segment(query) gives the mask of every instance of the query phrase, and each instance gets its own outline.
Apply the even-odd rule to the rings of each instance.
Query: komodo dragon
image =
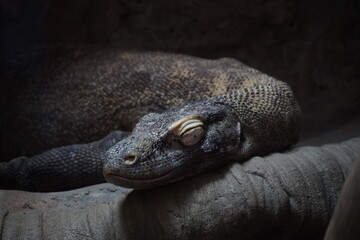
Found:
[[[251,68],[236,60],[229,58],[210,60],[178,54],[170,54],[158,52],[137,53],[111,49],[99,51],[68,50],[65,55],[63,51],[51,51],[45,54],[50,56],[23,65],[17,64],[24,59],[11,60],[8,64],[16,66],[16,70],[1,69],[7,81],[18,78],[26,78],[27,84],[13,100],[13,105],[4,118],[2,144],[11,145],[11,154],[26,155],[31,157],[18,157],[9,162],[0,164],[0,189],[20,189],[32,191],[61,191],[106,181],[120,186],[132,188],[150,188],[188,177],[234,160],[244,160],[254,156],[282,150],[297,142],[299,134],[300,109],[290,88],[287,84]],[[84,144],[102,138],[100,141]],[[133,129],[132,133],[124,132]]]

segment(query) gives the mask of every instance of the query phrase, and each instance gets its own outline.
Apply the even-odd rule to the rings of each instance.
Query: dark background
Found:
[[[351,0],[335,1],[318,0],[314,1],[274,0],[222,0],[216,1],[194,0],[190,1],[176,0],[171,1],[167,0],[74,0],[70,1],[50,0],[46,1],[0,0],[1,17],[0,22],[1,58],[6,58],[11,51],[25,51],[33,45],[101,45],[140,50],[157,50],[184,53],[209,58],[232,57],[288,83],[291,85],[304,111],[303,137],[314,135],[334,129],[350,121],[359,121],[360,99],[360,82],[359,78],[360,62],[360,1]]]

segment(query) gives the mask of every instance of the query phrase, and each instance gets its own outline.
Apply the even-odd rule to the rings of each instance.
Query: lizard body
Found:
[[[284,149],[297,142],[299,133],[300,109],[289,86],[234,59],[226,58],[211,60],[177,54],[170,54],[158,52],[143,53],[108,50],[96,52],[71,52],[65,57],[60,57],[40,65],[26,76],[29,80],[29,85],[16,99],[15,110],[9,112],[6,129],[7,135],[24,155],[39,154],[27,159],[19,158],[0,166],[0,172],[12,182],[27,182],[27,187],[21,187],[19,183],[14,184],[15,188],[34,190],[46,176],[48,162],[54,162],[54,154],[59,157],[52,166],[59,174],[49,186],[42,189],[46,191],[55,189],[57,179],[61,182],[62,173],[66,172],[70,179],[76,179],[75,162],[71,160],[71,156],[82,159],[81,164],[89,157],[95,169],[97,182],[101,181],[99,174],[100,165],[104,164],[103,170],[106,180],[120,186],[136,188],[144,188],[153,187],[184,178],[221,165],[229,161],[245,160],[250,157]],[[111,138],[111,143],[102,148],[80,143],[94,141],[117,129],[129,131],[133,129],[132,133]],[[58,188],[67,189],[93,183],[84,179],[83,183]],[[9,71],[4,75],[11,78],[20,74]],[[21,173],[27,178],[17,176],[15,181],[14,172]],[[53,148],[50,154],[41,152]],[[93,177],[90,173],[88,177],[81,175],[81,179]],[[33,177],[38,180],[32,182],[28,179]],[[68,144],[78,144],[66,147],[60,147]]]

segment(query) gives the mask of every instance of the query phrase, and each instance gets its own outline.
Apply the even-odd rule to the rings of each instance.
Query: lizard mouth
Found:
[[[173,175],[176,171],[177,170],[172,170],[163,174],[159,176],[147,178],[125,177],[111,171],[111,170],[109,171],[105,171],[105,177],[107,181],[118,186],[124,187],[127,188],[151,188],[160,185],[173,176]]]

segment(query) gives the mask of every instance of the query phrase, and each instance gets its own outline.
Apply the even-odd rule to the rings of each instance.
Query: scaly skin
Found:
[[[262,155],[267,153],[284,149],[297,141],[298,135],[299,110],[288,86],[281,82],[272,82],[268,85],[260,85],[236,91],[200,102],[191,103],[181,108],[172,109],[161,114],[149,114],[143,117],[135,127],[131,135],[110,148],[105,159],[104,174],[107,181],[120,186],[132,188],[144,188],[153,187],[184,178],[224,164],[229,161],[244,160],[255,155]],[[195,144],[188,146],[182,144],[181,137],[172,130],[172,126],[179,121],[190,119],[194,119],[194,117],[203,123],[204,136]]]
[[[70,147],[77,153],[76,157],[84,159],[90,158],[92,162],[104,163],[104,173],[107,180],[120,186],[136,188],[148,188],[178,180],[221,165],[231,160],[243,160],[252,156],[281,150],[295,143],[298,139],[299,129],[300,109],[289,87],[284,83],[276,80],[233,59],[225,58],[214,60],[208,60],[176,54],[154,53],[130,53],[112,50],[90,52],[70,51],[65,58],[61,54],[50,61],[45,61],[36,68],[25,66],[20,73],[4,69],[4,75],[8,80],[25,74],[31,84],[15,99],[14,110],[7,113],[5,125],[2,144],[11,142],[21,154],[30,155],[52,148],[70,144],[93,141],[114,130],[122,129],[129,130],[135,127],[131,135],[123,139],[108,149],[90,147],[86,144],[51,149],[60,157],[58,165],[50,164],[59,174],[48,188],[38,187],[42,191],[54,191],[58,182],[61,190],[75,187],[66,184],[65,177],[76,175],[77,163],[64,153]],[[40,171],[51,172],[48,168],[51,154],[44,153],[25,160],[21,158],[0,166],[1,177],[14,179],[8,171],[19,173],[15,168],[22,168],[21,174],[28,177],[16,177],[22,181],[12,185],[16,188],[36,191],[38,186],[41,182],[30,184],[32,175],[26,174],[35,170],[38,175],[45,176]],[[179,129],[186,120],[193,120],[202,126],[194,128],[199,134],[196,142],[189,145],[184,143],[183,136]],[[76,187],[91,184],[92,175],[83,178]],[[92,172],[99,173],[99,164],[92,164],[98,169]],[[64,164],[72,167],[64,168]]]

